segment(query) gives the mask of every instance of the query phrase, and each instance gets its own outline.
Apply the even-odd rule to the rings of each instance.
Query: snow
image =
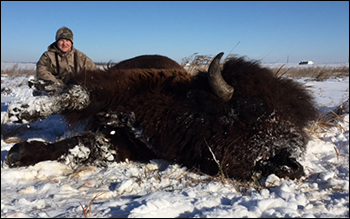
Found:
[[[305,65],[300,65],[297,63],[281,63],[275,62],[277,63],[262,63],[260,64],[264,67],[275,68],[279,69],[282,65],[283,67],[284,68],[295,68],[299,69],[308,68],[330,68],[330,69],[334,68],[349,67],[349,63],[317,63]]]
[[[338,218],[349,217],[349,110],[331,126],[310,134],[312,140],[308,143],[305,158],[299,162],[305,167],[306,176],[298,180],[287,180],[271,175],[255,184],[251,183],[242,184],[234,180],[211,177],[192,172],[177,164],[170,164],[163,160],[152,160],[148,163],[127,162],[113,163],[106,167],[83,166],[75,169],[56,161],[44,161],[32,166],[10,169],[5,163],[5,156],[14,143],[3,141],[13,133],[18,133],[22,139],[52,141],[58,138],[69,137],[81,128],[67,126],[59,115],[54,115],[44,120],[29,124],[5,124],[6,112],[10,104],[16,101],[27,100],[33,97],[30,89],[26,84],[27,78],[23,76],[12,78],[2,74],[1,79],[1,89],[9,88],[1,94],[1,116],[2,124],[1,147],[1,217],[39,218],[68,217],[145,217],[149,218],[170,217],[250,217],[331,217]],[[295,80],[305,84],[314,95],[320,108],[320,113],[330,111],[349,98],[349,77],[327,79],[323,81],[316,81],[309,78],[296,78]],[[11,68],[11,64],[1,62],[1,69]],[[30,68],[31,65],[18,63],[19,68]]]

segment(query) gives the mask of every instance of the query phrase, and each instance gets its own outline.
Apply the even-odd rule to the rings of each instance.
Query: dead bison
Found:
[[[95,165],[105,165],[109,162],[129,160],[144,161],[156,158],[160,158],[192,168],[196,168],[205,173],[215,175],[221,171],[227,176],[242,180],[249,180],[254,172],[261,172],[264,176],[273,173],[281,177],[297,178],[303,175],[303,167],[296,161],[303,153],[309,138],[304,130],[308,123],[316,118],[317,113],[312,96],[306,91],[302,85],[292,80],[276,76],[268,69],[260,67],[257,62],[247,61],[242,58],[231,58],[220,68],[220,59],[224,53],[220,53],[213,60],[207,72],[200,72],[193,76],[177,65],[173,60],[159,56],[140,56],[123,62],[119,65],[102,70],[85,72],[73,76],[66,86],[58,88],[54,96],[39,97],[34,102],[36,110],[24,103],[9,107],[8,113],[11,118],[16,118],[20,121],[42,119],[52,114],[64,114],[68,123],[74,124],[87,122],[86,132],[55,142],[28,141],[16,144],[9,151],[6,162],[11,167],[31,165],[43,160],[59,160],[72,166],[84,164]],[[143,64],[138,63],[142,59]]]

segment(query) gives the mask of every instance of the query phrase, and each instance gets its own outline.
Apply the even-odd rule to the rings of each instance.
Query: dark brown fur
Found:
[[[91,104],[83,110],[71,110],[62,112],[70,123],[89,121],[88,131],[80,135],[79,139],[91,139],[84,143],[93,149],[96,144],[90,135],[102,136],[109,140],[110,147],[118,151],[114,158],[116,162],[127,159],[136,160],[146,160],[154,158],[161,158],[181,164],[190,168],[195,167],[206,173],[213,175],[218,174],[221,169],[226,176],[248,181],[255,170],[266,175],[272,173],[293,178],[302,176],[302,168],[295,159],[302,155],[308,141],[308,137],[304,129],[310,121],[316,118],[317,110],[315,109],[312,96],[298,82],[274,76],[270,70],[260,67],[256,62],[248,62],[241,58],[227,61],[222,72],[224,79],[236,89],[231,100],[224,102],[213,94],[208,83],[206,71],[191,77],[183,68],[168,69],[159,63],[151,64],[153,59],[147,60],[148,65],[141,70],[130,67],[126,69],[113,67],[106,70],[92,71],[72,77],[68,84],[79,84],[90,92]],[[19,156],[17,151],[24,150],[21,145],[15,145],[13,152],[9,151],[10,163],[20,167],[20,158],[11,160],[11,157]],[[89,161],[95,159],[92,154]],[[152,66],[150,70],[147,66]]]
[[[130,69],[134,68],[145,69],[149,69],[153,68],[158,69],[183,69],[178,63],[173,60],[172,60],[167,57],[159,55],[141,55],[143,56],[138,56],[133,58],[122,61],[112,67],[114,70],[115,68],[122,69]]]

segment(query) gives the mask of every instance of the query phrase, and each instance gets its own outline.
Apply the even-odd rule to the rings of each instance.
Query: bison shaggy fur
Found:
[[[13,116],[30,121],[59,113],[64,115],[69,124],[87,123],[86,131],[65,139],[53,142],[27,141],[15,144],[8,153],[6,162],[11,167],[31,165],[44,160],[59,160],[72,166],[84,164],[95,165],[105,165],[111,162],[130,160],[141,161],[158,158],[183,165],[189,168],[195,168],[206,174],[215,175],[220,173],[238,180],[250,180],[255,171],[265,175],[273,173],[281,177],[297,178],[303,175],[303,166],[297,161],[305,151],[308,140],[308,136],[305,130],[309,123],[316,118],[317,112],[312,95],[298,82],[274,75],[269,69],[261,67],[256,61],[248,61],[244,58],[230,58],[222,66],[218,65],[222,52],[214,60],[208,70],[191,75],[174,61],[168,58],[156,55],[142,56],[127,60],[106,69],[86,72],[72,76],[66,85],[59,88],[55,95],[49,97],[51,112],[29,112],[24,103],[19,107],[11,108],[8,113]],[[223,99],[216,94],[209,82],[211,68],[216,68],[217,73],[234,92],[230,94],[229,98]],[[78,148],[79,152],[85,151],[86,157],[72,153],[72,148]]]

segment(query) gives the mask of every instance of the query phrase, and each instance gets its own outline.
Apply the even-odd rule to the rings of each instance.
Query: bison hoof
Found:
[[[27,110],[28,110],[29,106],[28,104],[23,104],[13,103],[15,104],[11,104],[8,109],[8,117],[10,121],[10,122],[17,123],[26,123],[30,122],[25,118],[30,118],[30,116]]]
[[[8,108],[7,114],[9,122],[16,123],[31,123],[36,121],[41,118],[40,114],[35,110],[32,109],[34,108],[27,103],[12,103]]]
[[[25,147],[23,143],[17,143],[12,147],[6,157],[6,159],[5,163],[10,167],[15,167],[22,166],[21,159],[21,154],[25,153],[24,152]]]

